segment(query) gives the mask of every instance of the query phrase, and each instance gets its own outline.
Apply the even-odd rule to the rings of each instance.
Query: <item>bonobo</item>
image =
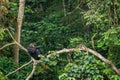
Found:
[[[35,45],[31,43],[30,45],[29,43],[28,52],[30,55],[31,56],[36,60],[39,60],[40,58],[39,59],[38,55],[43,54],[41,50],[40,51],[40,47],[33,46]]]

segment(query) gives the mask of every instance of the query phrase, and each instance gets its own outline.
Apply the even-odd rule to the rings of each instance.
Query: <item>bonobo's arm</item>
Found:
[[[35,49],[36,54],[39,54],[37,55],[42,54],[43,54],[43,53],[40,48],[41,47],[36,47],[36,51]]]

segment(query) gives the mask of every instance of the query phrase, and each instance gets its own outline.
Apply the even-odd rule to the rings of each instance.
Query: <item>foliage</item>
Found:
[[[69,47],[71,48],[72,47],[76,47],[81,44],[83,44],[83,39],[79,37],[77,38],[72,38],[70,39],[70,43]]]
[[[4,31],[1,27],[0,30],[0,39],[1,41],[4,37],[5,32]]]
[[[5,76],[1,73],[3,72],[0,72],[0,80],[8,80],[8,78],[7,77],[3,77]]]
[[[118,26],[114,26],[114,27],[109,28],[111,29],[107,29],[109,30],[103,33],[102,32],[102,36],[100,40],[98,40],[98,46],[97,44],[98,47],[104,49],[102,50],[107,50],[108,48],[108,52],[106,53],[110,53],[107,55],[109,55],[109,59],[113,61],[118,67],[120,63],[119,62],[120,57],[119,59],[119,57],[117,58],[115,57],[119,56],[119,51],[120,47],[119,48],[120,43],[120,39],[119,41],[120,36],[118,35],[119,33],[120,27]]]
[[[65,77],[63,75],[65,74],[67,78],[73,78],[73,80],[81,80],[79,79],[88,80],[86,79],[93,80],[91,79],[100,80],[98,79],[102,80],[104,77],[102,75],[102,71],[101,73],[100,69],[104,69],[105,65],[104,63],[94,58],[96,57],[92,56],[91,57],[88,53],[78,52],[78,51],[74,53],[73,56],[73,61],[72,62],[67,64],[64,68],[64,73],[60,75],[60,79],[61,80],[61,79],[64,80],[64,79],[61,78]]]
[[[46,55],[52,53],[54,53],[55,50],[59,50],[65,48],[74,48],[78,46],[76,45],[83,44],[89,46],[89,47],[94,46],[94,49],[100,53],[105,57],[111,61],[119,68],[120,64],[120,56],[119,52],[120,48],[120,37],[119,33],[120,29],[120,4],[118,0],[27,0],[26,3],[25,11],[22,29],[21,39],[21,43],[24,47],[28,47],[29,43],[34,43],[38,46],[40,46],[42,50]],[[119,80],[120,78],[107,66],[102,62],[93,56],[85,52],[75,51],[71,56],[71,60],[69,60],[70,56],[67,54],[53,55],[50,59],[46,59],[44,56],[40,56],[41,60],[41,63],[37,66],[35,74],[34,74],[32,79],[48,80],[81,80],[79,79],[88,80]],[[5,2],[9,0],[1,0],[0,3],[0,13],[2,12],[2,15],[0,14],[0,28],[0,41],[0,45],[5,44],[9,42],[11,42],[11,38],[7,36],[7,38],[3,28],[8,28],[12,34],[14,36],[14,32],[17,21],[18,3],[19,0],[10,0],[9,2]],[[0,68],[2,72],[0,74],[0,78],[2,77],[10,71],[11,71],[18,67],[10,57],[12,57],[12,46],[0,51],[0,53],[5,54],[10,54],[8,55],[3,55],[0,59]],[[28,76],[31,70],[32,65],[26,67],[17,74],[10,76],[9,79],[16,80],[16,79],[20,80],[22,79],[24,80],[26,76]],[[26,62],[30,59],[23,51],[20,51],[20,65],[21,65]]]
[[[1,0],[0,3],[1,4],[0,7],[0,27],[3,27],[5,23],[4,24],[5,14],[8,14],[8,0]]]
[[[98,47],[102,47],[104,50],[104,45],[106,47],[110,47],[111,45],[118,46],[120,45],[120,41],[119,38],[120,36],[118,34],[120,29],[119,25],[118,27],[115,26],[109,29],[107,30],[109,31],[107,31],[103,33],[102,32],[102,36],[101,39],[97,42],[99,43]],[[115,27],[117,28],[114,28]]]
[[[69,32],[69,28],[62,26],[58,26],[54,24],[43,21],[35,23],[30,23],[29,27],[29,31],[25,30],[23,30],[23,34],[24,33],[26,34],[21,37],[25,37],[27,38],[22,40],[28,41],[35,42],[35,44],[41,44],[39,45],[45,49],[44,52],[45,50],[45,52],[49,50],[61,49],[62,48],[67,46],[69,42],[68,40],[69,38],[69,34],[68,36]],[[34,37],[38,37],[37,38],[33,38],[33,35]],[[33,39],[31,40],[32,37]],[[63,35],[65,36],[62,36]]]
[[[15,69],[17,65],[15,64],[11,58],[3,57],[4,58],[0,58],[0,67],[3,73],[6,74],[10,71],[14,70]],[[12,68],[12,66],[13,66],[13,67]]]
[[[17,68],[17,66],[11,58],[4,57],[2,58],[1,56],[0,61],[0,69],[4,75],[5,75],[12,71],[16,68]],[[10,76],[14,78],[16,76]]]
[[[8,74],[9,72],[11,72],[20,66],[19,66],[13,61],[13,59],[10,58],[7,58],[7,57],[2,57],[0,58],[0,71],[2,71],[1,76],[2,76],[2,72],[5,75]],[[23,70],[19,71],[19,73],[15,73],[13,75],[9,76],[9,79],[13,79],[13,80],[16,80],[17,79],[19,80],[19,79],[25,79],[29,72],[30,73],[29,69],[31,69],[31,67],[32,65],[31,65],[23,69]],[[5,78],[5,80],[7,80],[7,78]],[[25,74],[27,74],[25,75]],[[4,78],[4,76],[3,77]],[[1,79],[1,77],[0,78]],[[4,79],[3,80],[4,80]]]

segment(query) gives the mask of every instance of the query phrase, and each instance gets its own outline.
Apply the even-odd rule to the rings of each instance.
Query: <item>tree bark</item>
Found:
[[[19,3],[19,9],[18,13],[17,24],[15,28],[15,39],[19,44],[20,42],[21,30],[23,18],[24,14],[25,0],[20,0]],[[19,63],[19,45],[18,47],[15,43],[13,51],[14,55],[14,59],[16,63]]]

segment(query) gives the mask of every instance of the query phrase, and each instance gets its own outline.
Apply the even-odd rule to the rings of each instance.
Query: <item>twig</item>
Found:
[[[91,44],[94,50],[96,50],[94,44],[94,38],[96,35],[96,34],[92,36],[91,41],[92,41]]]
[[[28,53],[27,49],[23,47],[20,43],[17,42],[11,33],[8,29],[5,29],[9,34],[12,39],[13,39],[14,43],[14,44],[18,45],[21,49]],[[12,45],[12,44],[11,43],[11,45]],[[8,44],[8,46],[9,46],[9,45]]]
[[[28,65],[33,61],[31,60],[27,63],[26,63],[20,67],[6,75],[7,76],[8,76],[18,71],[24,67]]]
[[[20,43],[17,42],[8,29],[6,29],[9,34],[11,37],[15,42],[13,42],[17,45],[23,50],[28,53],[27,49],[23,47]]]
[[[117,16],[116,6],[114,2],[113,0],[113,8],[114,14],[115,18],[114,16],[116,24],[118,25],[118,16],[117,18],[118,14]]]
[[[9,29],[6,28],[5,30],[9,33],[10,37],[15,41],[17,41],[15,39],[9,30]]]
[[[94,36],[92,36],[91,41],[92,41],[91,44],[94,50],[95,50],[94,43]]]
[[[82,1],[83,0],[79,1],[79,4],[75,7],[77,8],[75,8],[70,12],[66,14],[69,15],[76,11],[78,9],[79,9],[80,4],[81,6]]]
[[[33,68],[31,73],[30,74],[26,79],[27,80],[29,80],[33,75],[35,71],[36,67],[38,63],[34,62],[33,64]]]
[[[9,30],[10,29],[5,28],[4,31],[5,29],[13,40],[15,42],[11,43],[7,44],[8,45],[3,46],[3,48],[14,44],[18,45],[21,49],[28,53],[27,49],[23,47],[20,43],[17,42]],[[1,47],[0,49],[1,51]]]
[[[22,46],[22,45],[15,41],[16,42],[9,43],[1,47],[0,50],[1,50],[11,45],[16,44],[23,50],[28,53],[28,50]]]
[[[0,50],[1,50],[11,45],[15,44],[15,42],[11,42],[13,43],[9,43],[1,47]]]
[[[64,15],[66,18],[66,11],[65,2],[66,1],[62,0],[63,4]]]

